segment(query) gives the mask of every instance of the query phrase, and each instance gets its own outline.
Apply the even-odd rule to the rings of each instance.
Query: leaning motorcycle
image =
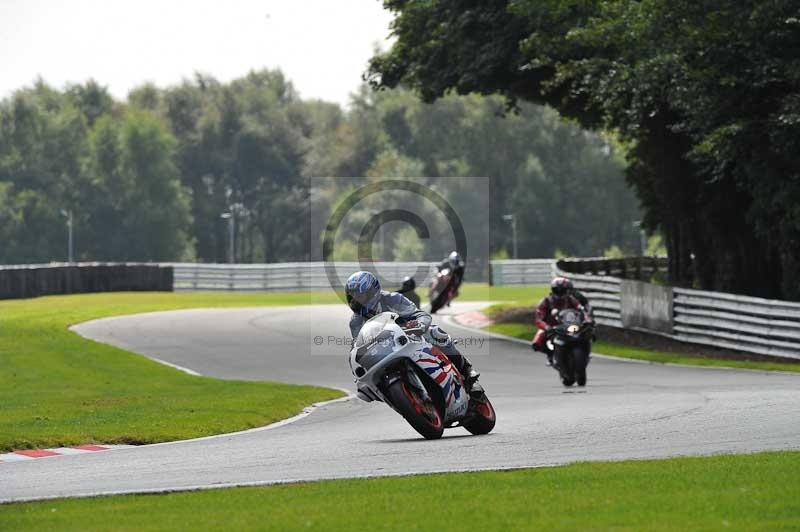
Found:
[[[494,409],[480,383],[474,383],[469,393],[465,390],[463,376],[440,349],[426,340],[420,329],[403,329],[398,323],[398,314],[385,311],[366,322],[357,337],[350,353],[349,362],[360,394],[368,400],[382,401],[404,417],[417,432],[427,439],[439,439],[445,429],[459,426],[476,435],[489,433],[494,427],[496,419]]]
[[[580,386],[585,386],[587,381],[586,369],[590,359],[591,343],[594,327],[593,322],[584,320],[583,312],[575,309],[565,309],[560,311],[554,310],[556,314],[557,325],[549,329],[547,338],[548,346],[553,351],[553,367],[559,374],[564,386],[569,387],[576,383]]]
[[[437,273],[432,279],[429,294],[431,308],[429,313],[433,314],[446,305],[452,300],[455,293],[455,277],[449,268],[445,268]]]

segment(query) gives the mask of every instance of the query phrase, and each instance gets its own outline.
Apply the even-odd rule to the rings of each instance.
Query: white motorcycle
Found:
[[[426,340],[420,329],[403,329],[397,324],[398,314],[385,311],[365,323],[355,341],[349,357],[350,366],[360,392],[366,399],[383,401],[404,417],[413,428],[428,440],[441,438],[444,429],[459,426],[476,435],[489,433],[494,427],[496,419],[494,409],[480,384],[475,382],[468,394],[465,389],[463,376],[440,349]]]

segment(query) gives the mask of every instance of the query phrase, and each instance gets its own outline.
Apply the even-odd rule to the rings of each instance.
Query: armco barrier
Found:
[[[800,303],[796,303],[723,293],[676,288],[672,288],[673,333],[664,335],[678,340],[764,355],[800,359]],[[556,269],[556,273],[568,276],[579,290],[587,296],[593,305],[597,322],[605,325],[622,328],[620,287],[623,279],[602,275],[581,275]]]
[[[568,274],[585,274],[611,276],[626,279],[649,280],[655,275],[661,273],[666,274],[668,270],[668,259],[664,257],[647,257],[638,256],[634,257],[612,258],[573,258],[561,259],[556,262],[559,270]]]
[[[723,293],[674,288],[674,337],[689,342],[705,344],[768,355],[800,359],[800,303],[796,303]]]
[[[249,264],[217,264],[175,263],[171,264],[174,270],[174,290],[179,291],[275,291],[328,290],[332,287],[340,289],[350,274],[363,268],[358,262],[338,262],[333,264],[333,282],[329,277],[325,262],[307,262],[301,263]],[[389,283],[396,283],[397,286],[386,286],[387,290],[398,287],[403,277],[407,275],[414,275],[418,287],[427,286],[436,271],[436,264],[425,262],[379,262],[366,268],[378,273]]]
[[[555,260],[551,259],[516,259],[514,260],[494,260],[490,262],[490,284],[495,286],[512,285],[525,285],[548,284],[552,278]]]
[[[173,291],[173,267],[155,264],[78,263],[80,264],[65,264],[6,266],[0,268],[0,299],[27,298],[48,295],[116,291]]]

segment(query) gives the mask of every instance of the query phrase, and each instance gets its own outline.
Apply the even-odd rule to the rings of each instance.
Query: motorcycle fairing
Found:
[[[421,348],[415,352],[415,363],[422,369],[441,387],[446,406],[445,423],[448,423],[463,416],[468,408],[468,398],[465,392],[462,378],[452,363],[440,349],[435,346]]]

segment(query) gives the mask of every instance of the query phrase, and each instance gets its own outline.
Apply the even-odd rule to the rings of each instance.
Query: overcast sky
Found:
[[[355,90],[375,44],[387,49],[388,25],[392,16],[382,8],[381,0],[83,0],[0,0],[0,99],[9,96],[14,90],[32,83],[39,76],[59,89],[69,82],[80,82],[93,78],[119,98],[125,98],[130,89],[149,80],[162,88],[200,71],[225,81],[242,76],[252,69],[280,67],[304,98],[320,98],[346,103],[350,92]]]

